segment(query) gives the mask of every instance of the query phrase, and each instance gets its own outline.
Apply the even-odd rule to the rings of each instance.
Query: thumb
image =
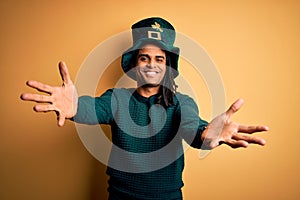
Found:
[[[63,81],[63,82],[67,84],[72,83],[72,81],[70,77],[68,69],[65,63],[66,62],[61,61],[60,63],[59,61],[59,69],[61,77]]]
[[[244,102],[244,101],[243,99],[239,99],[235,101],[226,112],[226,114],[228,117],[229,118],[236,112],[240,109]]]
[[[62,116],[61,113],[58,117],[58,126],[61,127],[64,125],[65,121],[65,116]]]

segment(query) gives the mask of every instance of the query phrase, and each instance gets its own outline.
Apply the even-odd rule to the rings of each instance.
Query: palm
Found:
[[[44,112],[55,111],[58,116],[58,125],[61,126],[63,125],[66,118],[72,118],[76,114],[78,98],[77,92],[75,87],[70,78],[67,67],[64,62],[59,62],[59,68],[60,72],[63,82],[62,86],[56,87],[58,86],[51,86],[35,81],[27,81],[27,85],[40,91],[49,94],[49,95],[34,94],[30,93],[25,93],[21,95],[22,100],[33,101],[39,103],[44,103],[42,104],[38,104],[34,106],[34,110],[38,112]],[[49,104],[43,104],[47,102]]]
[[[202,136],[203,143],[206,148],[212,149],[218,146],[223,143],[228,145],[233,148],[243,147],[247,147],[249,143],[252,143],[262,145],[266,143],[263,139],[249,134],[255,133],[256,132],[267,131],[269,127],[263,126],[252,126],[242,125],[235,122],[230,121],[232,114],[239,110],[243,103],[244,102],[240,99],[233,103],[232,105],[226,112],[218,116],[211,121]]]

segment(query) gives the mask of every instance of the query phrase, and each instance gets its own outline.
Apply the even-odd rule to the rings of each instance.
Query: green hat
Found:
[[[167,21],[161,18],[157,17],[153,17],[151,18],[147,18],[140,21],[132,25],[131,30],[132,28],[133,46],[123,53],[121,63],[124,72],[128,74],[131,78],[136,79],[134,73],[128,73],[131,68],[132,59],[135,59],[135,55],[136,51],[146,44],[153,44],[158,46],[168,54],[170,55],[170,64],[173,69],[174,77],[178,76],[178,61],[180,49],[173,46],[175,39],[176,32],[173,26]]]

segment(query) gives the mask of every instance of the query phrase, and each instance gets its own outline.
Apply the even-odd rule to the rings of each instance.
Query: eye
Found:
[[[149,60],[148,59],[146,56],[141,56],[140,58],[139,56],[139,61],[145,62]]]
[[[164,58],[157,58],[157,62],[159,63],[163,63],[164,62]]]

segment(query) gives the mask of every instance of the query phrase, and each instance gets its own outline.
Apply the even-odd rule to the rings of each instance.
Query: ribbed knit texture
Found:
[[[181,188],[183,186],[182,177],[182,173],[184,166],[184,159],[182,143],[182,139],[192,146],[197,148],[201,148],[201,134],[207,125],[206,121],[202,120],[199,116],[197,105],[189,96],[178,93],[176,96],[174,105],[166,107],[156,104],[157,100],[157,95],[146,98],[141,96],[132,89],[110,89],[101,96],[94,98],[87,96],[80,97],[78,110],[74,120],[79,123],[92,124],[110,124],[112,132],[112,140],[114,145],[111,152],[107,173],[110,177],[109,184],[109,192],[126,199],[149,199],[153,200],[178,199],[182,199]],[[120,154],[118,148],[125,150],[126,153]],[[124,165],[124,170],[119,168]]]

